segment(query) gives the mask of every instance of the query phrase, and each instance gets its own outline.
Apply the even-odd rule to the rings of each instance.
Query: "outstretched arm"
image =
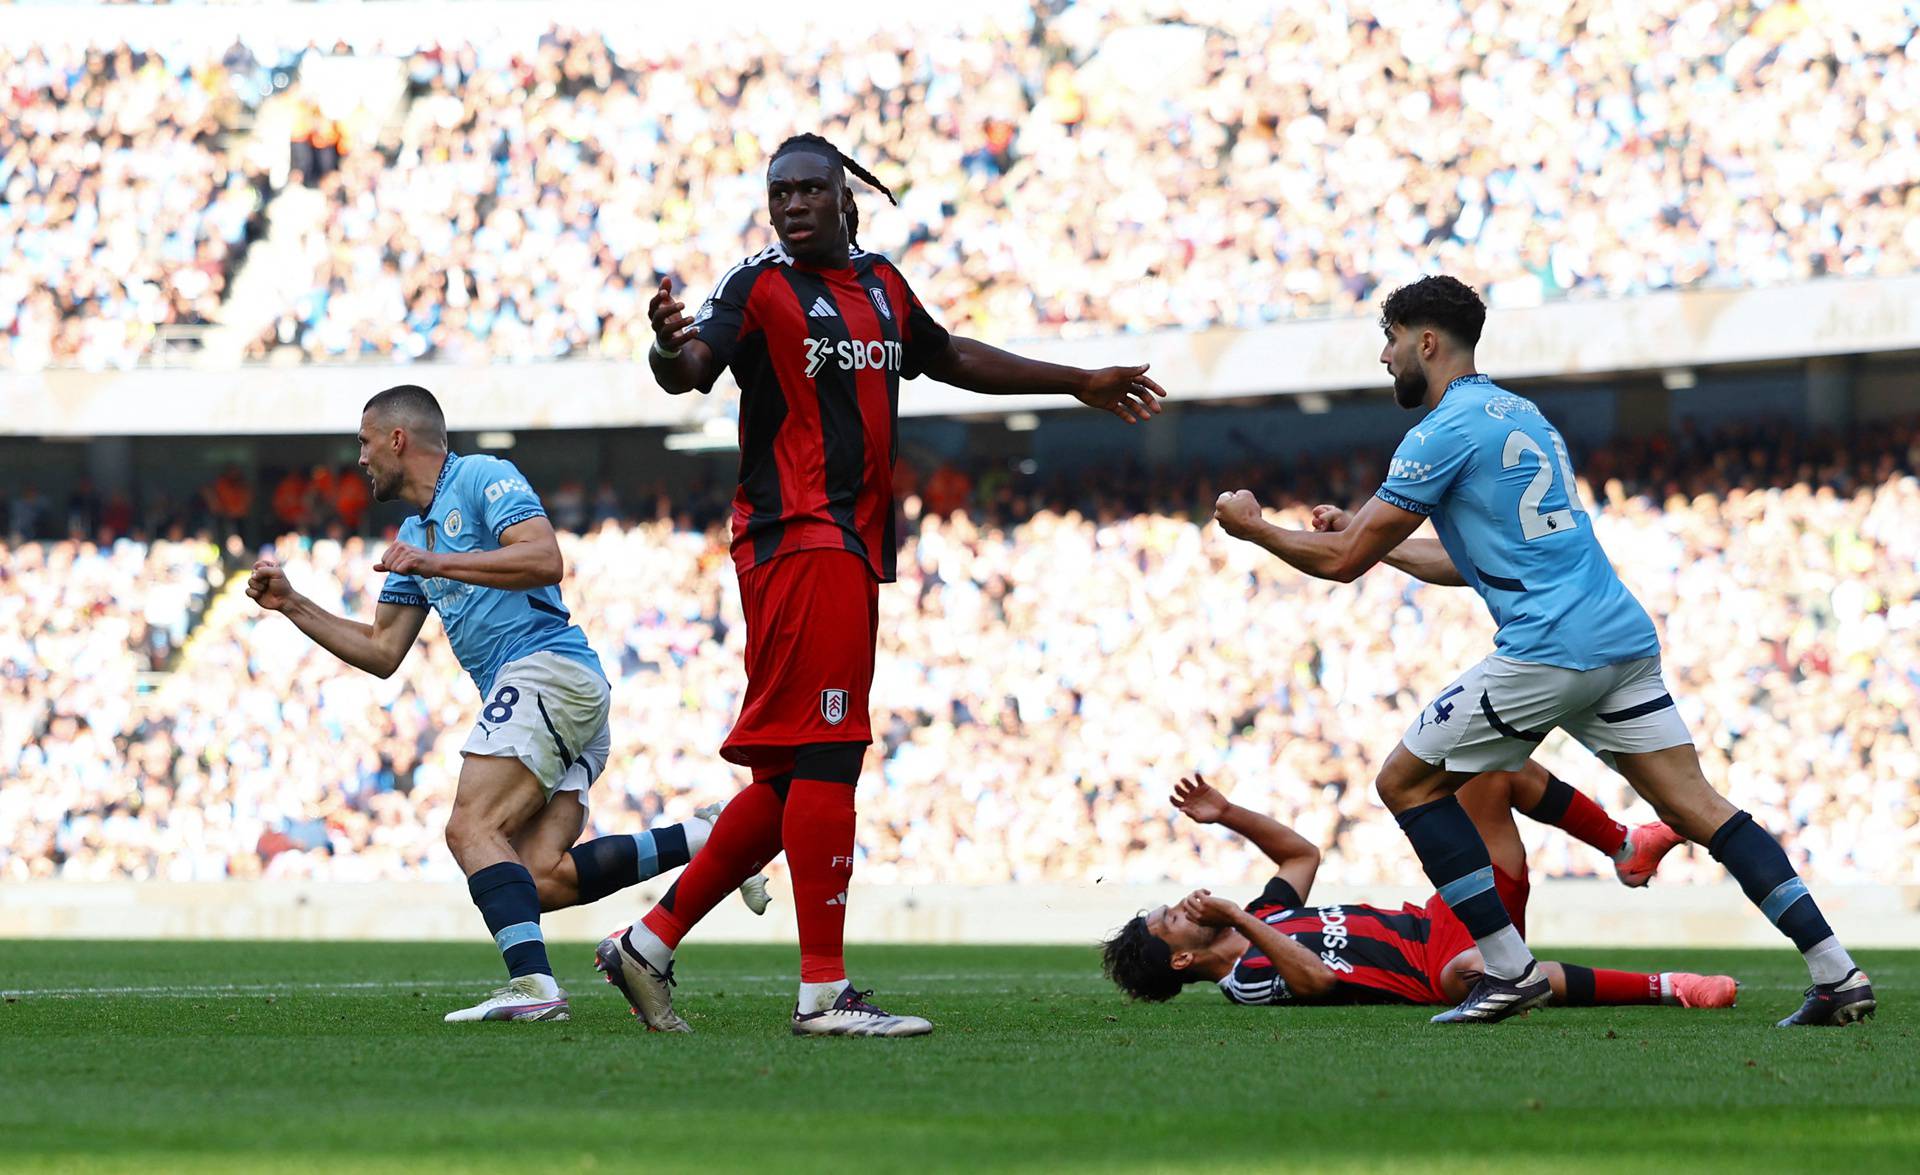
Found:
[[[1304,573],[1325,579],[1348,583],[1382,561],[1426,520],[1424,516],[1389,504],[1376,497],[1368,501],[1345,528],[1337,531],[1298,530],[1272,525],[1263,518],[1261,506],[1250,491],[1240,490],[1221,494],[1216,502],[1215,519],[1229,535],[1258,545]]]
[[[388,603],[378,604],[372,625],[331,614],[292,589],[278,562],[269,557],[257,562],[246,589],[248,595],[266,609],[283,613],[308,637],[347,664],[386,679],[398,668],[417,638],[427,614],[426,608]]]
[[[1233,804],[1197,772],[1192,779],[1181,778],[1169,800],[1173,806],[1196,823],[1221,825],[1248,839],[1274,863],[1278,877],[1289,883],[1303,901],[1308,896],[1321,859],[1320,851],[1313,843],[1270,816]]]
[[[1439,586],[1466,586],[1456,567],[1438,539],[1409,537],[1382,557],[1382,561],[1422,581]],[[1331,505],[1323,504],[1313,508],[1312,527],[1317,532],[1335,532],[1345,530],[1352,520],[1351,513]]]
[[[1167,393],[1147,375],[1147,365],[1089,370],[1026,358],[972,339],[951,335],[948,346],[929,358],[924,373],[941,382],[984,394],[1066,394],[1091,407],[1110,412],[1131,424],[1161,412],[1159,401]]]
[[[544,515],[514,524],[501,533],[499,549],[489,551],[433,552],[400,542],[389,546],[373,569],[378,572],[449,579],[478,586],[513,591],[525,591],[560,583],[564,575],[564,563],[552,525]]]

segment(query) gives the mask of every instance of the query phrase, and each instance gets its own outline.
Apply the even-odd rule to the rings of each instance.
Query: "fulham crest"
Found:
[[[868,287],[867,291],[879,312],[886,319],[891,321],[892,317],[890,308],[885,294],[881,289]]]
[[[830,688],[822,690],[820,704],[822,717],[829,725],[840,725],[847,715],[847,691],[843,689]]]

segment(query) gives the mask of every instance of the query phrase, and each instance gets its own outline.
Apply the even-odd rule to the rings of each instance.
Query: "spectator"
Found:
[[[1346,481],[1336,500],[1357,500],[1385,457],[1334,453],[1277,481],[1242,472],[1101,471],[1061,488],[1009,484],[970,511],[909,515],[898,587],[883,594],[874,748],[866,774],[860,876],[875,882],[1160,881],[1181,874],[1202,851],[1223,881],[1257,881],[1259,854],[1169,817],[1165,787],[1196,767],[1328,847],[1323,873],[1340,884],[1420,883],[1418,868],[1369,787],[1379,757],[1454,667],[1486,647],[1490,624],[1474,596],[1379,570],[1348,586],[1309,580],[1220,537],[1186,512],[1216,482],[1250,483],[1298,524],[1325,487]],[[466,725],[479,701],[442,640],[429,637],[387,681],[355,673],[239,599],[211,610],[187,652],[175,653],[207,593],[221,585],[218,552],[206,544],[59,543],[0,551],[0,757],[21,766],[0,794],[0,878],[303,876],[355,879],[458,876],[439,845]],[[1903,420],[1840,436],[1755,428],[1614,446],[1583,459],[1593,520],[1623,576],[1661,623],[1667,668],[1712,780],[1782,838],[1808,877],[1826,883],[1920,884],[1920,671],[1920,427]],[[595,790],[594,835],[637,829],[732,792],[739,778],[714,752],[739,703],[741,624],[722,531],[684,528],[662,517],[563,536],[569,601],[614,679],[614,758]],[[324,607],[366,616],[378,592],[377,542],[284,539],[279,550],[295,582]],[[1652,813],[1589,755],[1557,736],[1540,750],[1549,766],[1620,813],[1643,820]],[[1533,829],[1533,866],[1545,875],[1588,875],[1593,855]],[[1683,849],[1663,870],[1678,881],[1722,875],[1701,849]],[[164,664],[173,671],[151,695],[133,689],[135,675]]]

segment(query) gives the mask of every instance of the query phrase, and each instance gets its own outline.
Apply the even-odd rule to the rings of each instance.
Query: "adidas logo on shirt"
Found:
[[[810,318],[832,318],[839,317],[832,305],[823,297],[818,297],[808,313]]]

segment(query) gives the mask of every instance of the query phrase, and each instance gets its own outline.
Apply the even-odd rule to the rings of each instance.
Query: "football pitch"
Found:
[[[1204,989],[1167,1006],[1128,1005],[1103,983],[1091,948],[852,947],[850,963],[881,1005],[934,1018],[934,1036],[907,1040],[796,1039],[787,1034],[792,948],[689,945],[680,956],[677,1001],[697,1036],[640,1032],[617,993],[592,971],[590,946],[557,943],[552,958],[573,999],[571,1024],[441,1024],[440,1015],[495,986],[499,960],[488,945],[0,942],[0,1171],[791,1171],[1068,1170],[1595,1171],[1910,1170],[1920,1144],[1919,952],[1864,952],[1882,999],[1878,1019],[1847,1030],[1775,1030],[1770,1023],[1797,1006],[1805,970],[1792,952],[1547,951],[1593,965],[1728,971],[1746,982],[1739,1008],[1719,1013],[1660,1008],[1548,1010],[1496,1028],[1432,1028],[1419,1008],[1237,1009]]]

